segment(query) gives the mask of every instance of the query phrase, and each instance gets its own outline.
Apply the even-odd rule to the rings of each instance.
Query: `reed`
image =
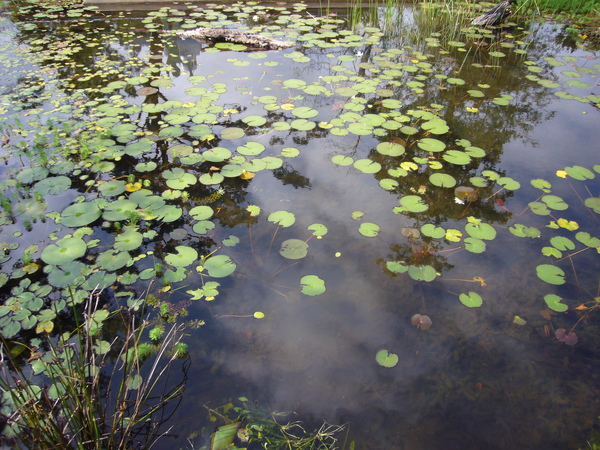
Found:
[[[34,449],[124,449],[129,448],[148,449],[168,433],[162,426],[168,418],[166,405],[180,398],[187,371],[187,363],[182,364],[181,379],[175,384],[170,379],[175,360],[183,354],[178,350],[183,330],[182,325],[173,325],[156,345],[141,342],[147,323],[132,311],[120,310],[110,314],[104,309],[98,309],[98,296],[88,298],[85,320],[72,332],[55,339],[46,339],[45,350],[28,347],[29,357],[25,365],[16,355],[25,346],[2,340],[0,389],[2,394],[2,406],[0,412],[6,424],[5,435],[21,448]],[[121,331],[109,341],[102,339],[102,327],[113,320]]]

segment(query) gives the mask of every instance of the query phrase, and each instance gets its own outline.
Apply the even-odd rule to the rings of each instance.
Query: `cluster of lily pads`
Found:
[[[0,182],[4,242],[0,285],[9,285],[11,293],[0,310],[0,327],[6,337],[16,336],[21,330],[52,331],[54,318],[72,301],[81,302],[92,289],[114,287],[130,303],[137,302],[132,292],[156,278],[163,293],[187,279],[199,279],[201,287],[186,290],[192,300],[212,300],[219,294],[220,280],[236,274],[239,265],[226,250],[240,244],[240,236],[225,231],[225,227],[260,223],[262,209],[245,199],[245,190],[257,174],[285,169],[305,151],[299,143],[318,138],[344,143],[329,159],[334,166],[377,179],[381,195],[395,195],[399,201],[392,211],[410,223],[402,232],[414,255],[416,248],[431,248],[424,259],[406,255],[388,259],[381,265],[391,277],[405,273],[415,282],[432,282],[444,276],[434,260],[438,251],[455,244],[476,255],[485,252],[487,243],[497,238],[498,225],[510,221],[510,214],[496,210],[496,201],[505,202],[521,184],[493,167],[497,154],[453,133],[446,93],[460,98],[460,110],[483,122],[492,109],[510,106],[516,93],[500,92],[484,81],[472,86],[461,75],[459,66],[443,61],[463,59],[474,47],[481,58],[470,66],[484,74],[501,66],[504,57],[522,63],[531,74],[527,78],[547,89],[591,87],[579,77],[597,75],[600,67],[577,66],[572,57],[527,60],[527,32],[496,39],[490,32],[464,29],[465,42],[445,41],[438,34],[427,38],[421,48],[392,48],[379,28],[346,29],[341,18],[305,16],[302,3],[289,8],[238,3],[231,5],[190,6],[187,11],[164,7],[110,39],[79,31],[95,10],[83,6],[66,12],[59,8],[31,15],[33,11],[20,10],[19,37],[28,49],[26,62],[12,70],[27,72],[18,85],[3,93],[2,131],[8,168]],[[294,43],[288,50],[248,52],[247,44],[196,42],[198,56],[177,54],[176,30],[200,27],[233,27]],[[551,216],[548,230],[576,232],[571,220],[554,215],[568,206],[542,179],[531,182],[545,193],[529,205],[532,214]],[[586,231],[577,231],[573,238],[555,235],[542,253],[561,262],[581,243],[581,250],[600,248],[600,240]],[[281,240],[279,257],[299,261],[308,254],[309,243],[298,237]],[[317,275],[301,273],[297,288],[309,297],[326,292],[325,280]],[[538,277],[554,286],[565,283],[565,271],[555,261],[537,266]],[[235,70],[196,73],[193,68],[211,53],[222,53],[221,62]],[[293,228],[295,212],[273,208],[262,223]],[[359,236],[378,238],[382,227],[356,210]],[[539,227],[513,222],[508,229],[516,237],[541,237]],[[285,66],[309,67],[314,62],[322,68],[305,79],[286,76]],[[566,177],[584,181],[596,178],[593,171],[576,165],[565,169]],[[470,291],[457,296],[466,307],[481,307],[481,294]],[[598,103],[598,96],[554,91],[559,98]],[[548,308],[562,312],[568,308],[555,293],[544,297]],[[555,80],[540,78],[547,66],[553,68],[573,64]],[[307,228],[317,238],[327,234],[327,224],[315,223]],[[584,206],[598,213],[598,197],[589,197]],[[149,45],[138,46],[133,39],[142,33]],[[444,219],[453,219],[457,225],[443,227]],[[31,62],[39,68],[32,74],[27,67]],[[326,109],[314,105],[326,98]]]

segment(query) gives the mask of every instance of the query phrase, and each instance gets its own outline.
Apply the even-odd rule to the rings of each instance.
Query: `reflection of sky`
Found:
[[[343,138],[312,138],[305,146],[287,142],[281,145],[301,148],[301,156],[284,161],[310,181],[310,189],[284,185],[269,172],[259,172],[249,185],[247,201],[262,208],[263,219],[275,210],[288,210],[297,216],[293,228],[278,231],[267,266],[274,267],[281,258],[276,252],[284,238],[308,239],[307,225],[318,222],[330,228],[324,240],[309,240],[309,256],[271,280],[272,284],[234,279],[235,304],[230,293],[213,304],[214,314],[249,314],[258,309],[267,315],[263,322],[224,317],[215,322],[220,334],[232,337],[222,361],[223,373],[257,386],[263,401],[275,409],[292,410],[338,422],[353,419],[353,427],[383,448],[403,439],[393,435],[395,429],[419,432],[417,436],[404,439],[415,448],[441,448],[440,436],[451,435],[468,446],[489,442],[515,443],[519,440],[504,430],[530,422],[523,415],[550,414],[551,407],[525,408],[543,397],[559,403],[561,395],[568,395],[562,380],[551,375],[554,353],[545,361],[549,340],[539,343],[541,301],[546,292],[532,272],[531,260],[541,264],[540,241],[516,241],[506,229],[498,228],[499,239],[487,243],[487,252],[475,257],[465,251],[449,258],[455,268],[440,281],[420,287],[406,276],[388,277],[375,261],[390,254],[389,245],[406,241],[400,231],[414,221],[390,211],[398,204],[396,195],[383,193],[375,177],[330,163],[334,154],[351,154],[356,159],[365,158],[377,142],[351,135]],[[528,185],[529,178],[546,177],[557,169],[587,159],[597,118],[592,107],[575,102],[551,101],[545,108],[559,110],[552,118],[537,125],[526,144],[515,138],[502,148],[501,168],[523,184],[523,197],[519,192],[506,204],[513,212],[520,211],[537,195]],[[286,298],[270,289],[277,284],[293,287],[301,275],[317,274],[326,282],[327,292],[317,297],[300,296],[277,286]],[[369,239],[358,234],[359,222],[349,218],[354,209],[367,212],[362,220],[375,222],[382,227],[379,237]],[[457,293],[472,290],[483,294],[484,308],[469,311],[457,300]],[[393,369],[380,368],[374,361],[375,353],[382,347],[399,354],[400,363]],[[421,333],[410,325],[410,317],[417,312],[430,314],[434,327]],[[511,318],[520,314],[536,325],[536,331],[517,329]],[[265,236],[255,247],[255,253],[266,255],[270,232],[265,230]],[[268,136],[220,143],[230,149],[248,139],[267,143]],[[321,99],[308,97],[300,104],[322,109]],[[489,288],[463,282],[476,276],[484,278]],[[224,102],[241,103],[233,89],[229,89]],[[254,72],[243,69],[250,80],[262,75],[253,64]],[[268,147],[263,156],[279,154],[280,146]],[[282,96],[275,86],[273,91],[253,92],[255,96],[271,93]],[[315,120],[333,114],[328,106]],[[425,416],[431,428],[421,427]],[[239,258],[234,247],[227,252]],[[465,227],[459,220],[451,226]],[[340,258],[333,257],[336,250],[343,254]],[[246,110],[244,116],[261,110]],[[286,74],[301,79],[303,74]],[[266,269],[256,273],[264,278]],[[470,139],[477,146],[477,136]]]

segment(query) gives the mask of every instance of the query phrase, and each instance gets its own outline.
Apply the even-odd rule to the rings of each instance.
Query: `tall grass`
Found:
[[[121,310],[111,315],[104,309],[95,310],[98,304],[91,296],[85,320],[74,333],[64,335],[56,340],[47,339],[45,352],[32,347],[27,364],[18,361],[13,350],[21,345],[2,341],[0,389],[2,394],[2,407],[0,411],[6,424],[5,434],[22,449],[122,449],[131,448],[144,449],[152,447],[169,429],[163,430],[161,426],[166,420],[166,405],[181,396],[187,365],[183,364],[179,382],[173,386],[171,371],[178,356],[178,345],[182,336],[182,325],[174,325],[166,332],[159,344],[152,346],[141,342],[147,324],[134,312]],[[115,321],[122,331],[108,341],[101,339],[101,329],[110,320]]]

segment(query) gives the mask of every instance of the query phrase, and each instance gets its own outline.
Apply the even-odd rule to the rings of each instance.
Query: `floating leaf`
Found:
[[[433,185],[441,187],[445,187],[450,188],[455,186],[457,182],[454,177],[448,174],[440,173],[435,173],[429,176],[429,180]]]
[[[568,310],[568,306],[562,303],[559,303],[563,300],[560,296],[553,294],[549,294],[544,296],[544,299],[548,307],[554,311],[559,312],[564,312]]]
[[[408,271],[410,277],[417,281],[424,281],[428,282],[433,281],[437,277],[437,273],[434,267],[427,265],[420,265],[416,266],[410,265]]]
[[[377,145],[376,149],[379,153],[383,155],[397,157],[395,156],[400,156],[405,152],[405,148],[401,144],[390,142],[383,142]]]
[[[231,140],[233,140],[241,138],[241,137],[245,136],[245,132],[242,128],[234,127],[231,127],[221,130],[220,135],[222,139]]]
[[[380,231],[380,227],[377,224],[368,222],[363,222],[360,226],[358,232],[364,236],[369,237],[374,237],[378,235]]]
[[[203,266],[208,272],[211,277],[220,278],[226,277],[233,273],[237,267],[230,257],[225,255],[217,255],[209,258],[204,262]]]
[[[169,264],[175,267],[187,267],[198,259],[198,254],[196,250],[190,247],[184,246],[178,246],[174,249],[178,252],[176,253],[170,253],[165,256],[165,261]]]
[[[411,317],[411,323],[412,325],[417,327],[418,329],[423,331],[427,330],[432,326],[432,322],[429,316],[426,315],[416,314]]]
[[[87,245],[83,239],[74,237],[67,237],[57,241],[53,244],[48,245],[42,252],[41,256],[42,260],[48,264],[55,265],[61,265],[74,260],[84,255],[87,249]]]
[[[310,225],[306,228],[310,231],[313,231],[313,235],[317,237],[321,237],[325,235],[328,231],[327,227],[324,225],[319,223],[315,223]]]
[[[307,254],[309,245],[306,242],[299,239],[288,239],[283,242],[279,251],[282,256],[288,259],[292,259],[292,260],[304,258]]]
[[[314,296],[322,294],[326,289],[324,281],[315,275],[306,275],[301,278],[300,282],[301,288],[302,286],[301,292],[305,294],[305,295]]]
[[[565,283],[565,279],[564,278],[565,274],[563,270],[556,266],[548,264],[541,264],[536,267],[536,272],[538,277],[542,280],[550,284],[557,285],[561,285]]]
[[[361,159],[354,162],[354,167],[364,173],[371,174],[379,172],[382,169],[380,164],[369,159]]]
[[[376,355],[376,359],[377,363],[384,367],[389,368],[393,368],[398,364],[399,358],[396,354],[390,352],[387,350],[383,349],[378,351]]]
[[[420,196],[414,195],[403,196],[399,201],[401,206],[407,210],[407,211],[417,213],[426,211],[429,207],[423,200]]]
[[[444,237],[446,233],[446,231],[444,228],[430,224],[426,224],[421,227],[421,232],[426,236],[427,236],[438,239]]]
[[[496,236],[496,231],[491,225],[484,223],[468,223],[465,227],[465,231],[471,236],[478,239],[493,240]]]
[[[286,211],[281,210],[274,212],[269,215],[267,220],[270,222],[275,223],[283,227],[289,227],[295,223],[295,218],[294,214]]]
[[[561,198],[557,196],[553,195],[544,195],[541,199],[543,202],[547,204],[549,208],[556,210],[565,210],[569,207],[568,206],[565,201]]]
[[[480,295],[474,292],[470,292],[467,294],[463,293],[459,295],[459,300],[466,306],[470,308],[480,307],[483,303],[482,299]]]
[[[390,271],[394,273],[398,273],[398,274],[407,272],[409,268],[409,266],[405,263],[402,261],[387,261],[386,264],[386,268]]]

